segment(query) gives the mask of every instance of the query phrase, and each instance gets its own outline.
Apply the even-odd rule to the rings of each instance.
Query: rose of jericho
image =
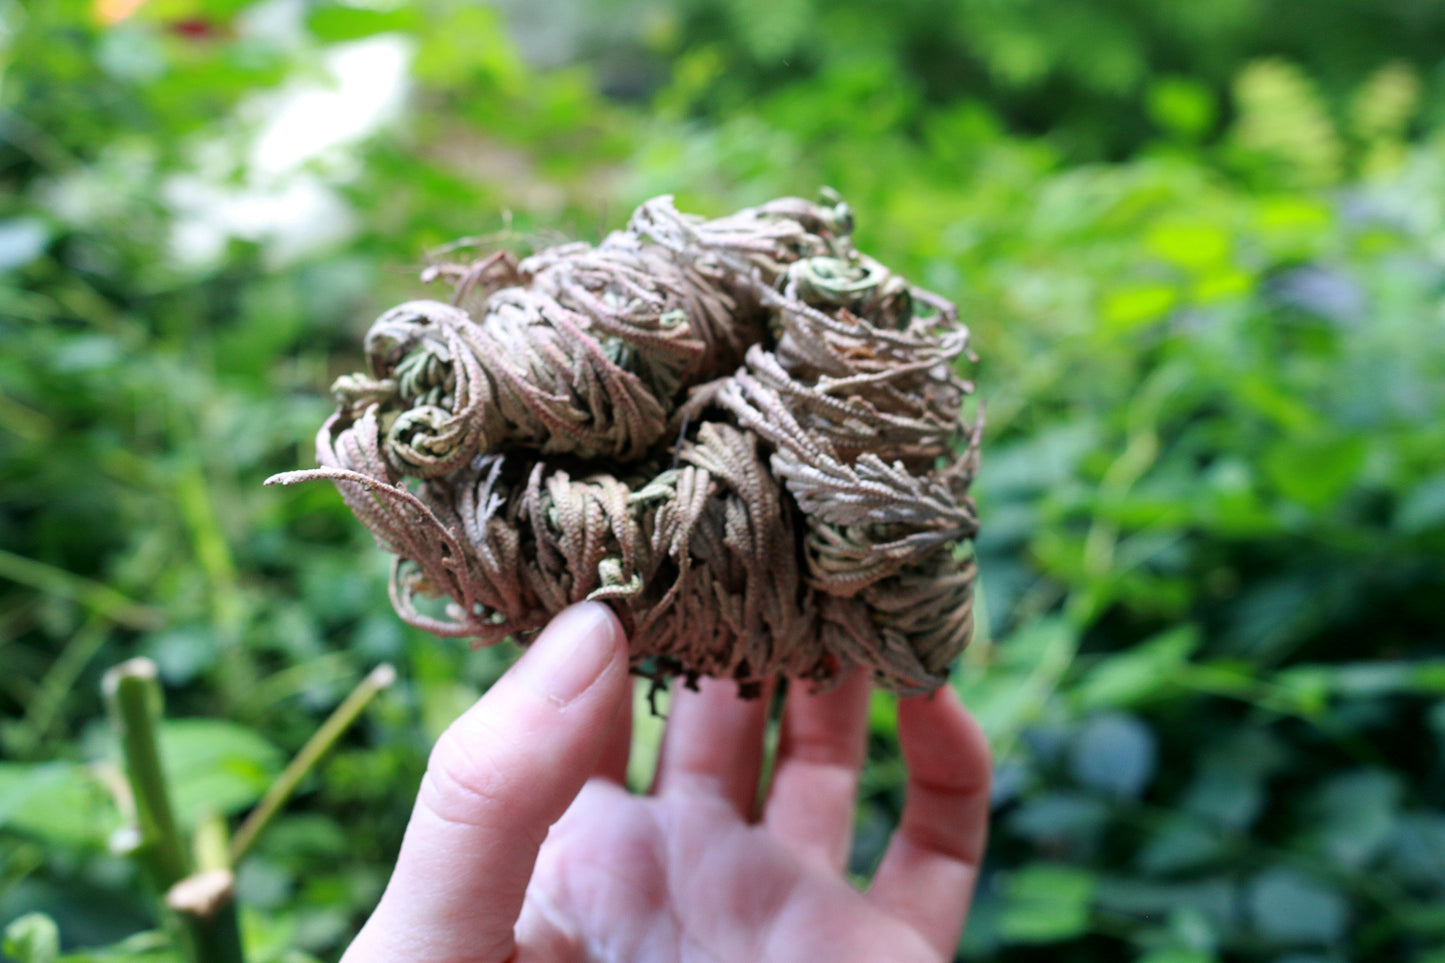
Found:
[[[394,559],[390,597],[403,620],[441,635],[527,642],[558,610],[583,599],[605,600],[628,629],[633,668],[653,677],[731,676],[750,694],[771,677],[797,677],[824,686],[857,665],[890,690],[911,694],[937,688],[971,633],[976,515],[968,490],[977,465],[978,424],[961,421],[968,334],[951,303],[911,284],[853,247],[850,209],[832,194],[819,204],[787,197],[713,221],[679,213],[667,196],[642,204],[625,227],[594,246],[576,243],[547,248],[519,261],[508,253],[430,267],[423,278],[450,286],[448,301],[412,301],[383,313],[365,338],[369,371],[340,378],[333,388],[338,407],[317,435],[319,469],[276,476],[280,484],[326,477]]]

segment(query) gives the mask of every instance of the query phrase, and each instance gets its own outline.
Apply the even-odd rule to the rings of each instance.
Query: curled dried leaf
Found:
[[[277,482],[329,479],[382,546],[396,555],[390,593],[402,619],[442,635],[527,641],[554,613],[581,599],[605,600],[628,628],[634,667],[655,677],[731,676],[753,692],[769,677],[797,677],[824,684],[861,665],[883,686],[906,694],[936,689],[971,633],[975,511],[968,492],[977,464],[978,426],[959,421],[968,385],[956,371],[968,339],[952,303],[918,288],[853,248],[851,210],[832,195],[819,204],[789,197],[712,221],[679,213],[666,196],[642,204],[626,227],[594,246],[565,243],[518,261],[507,253],[430,267],[423,277],[452,285],[451,301],[412,301],[384,313],[365,339],[370,372],[342,377],[332,389],[339,407],[317,435],[319,469],[277,476]],[[449,600],[440,615],[418,604],[426,596]]]

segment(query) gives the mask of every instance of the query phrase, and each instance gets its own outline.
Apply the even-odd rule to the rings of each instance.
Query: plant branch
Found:
[[[177,883],[166,893],[165,904],[175,915],[182,929],[182,938],[190,958],[198,963],[244,963],[244,954],[239,932],[239,923],[234,894],[234,877],[230,869],[214,869],[197,873]]]
[[[155,627],[159,618],[154,610],[133,601],[109,586],[44,563],[0,549],[0,577],[22,584],[41,592],[72,600],[118,623],[131,628],[146,629]]]
[[[162,698],[155,663],[146,658],[135,658],[111,668],[104,677],[103,689],[120,742],[126,774],[131,791],[140,839],[135,853],[157,893],[163,894],[189,873],[186,848],[174,816],[165,775],[161,764],[157,733],[162,707]]]
[[[160,755],[158,733],[163,700],[154,661],[138,657],[111,668],[104,677],[103,688],[119,739],[134,808],[138,839],[132,851],[168,911],[183,957],[191,963],[245,963],[234,899],[234,879],[229,868],[210,869],[191,875],[186,843],[177,824]]]
[[[375,696],[395,681],[396,671],[390,664],[382,664],[369,673],[323,723],[270,787],[264,797],[249,814],[232,840],[230,850],[231,866],[238,865],[260,833],[290,797],[298,785],[350,726]]]

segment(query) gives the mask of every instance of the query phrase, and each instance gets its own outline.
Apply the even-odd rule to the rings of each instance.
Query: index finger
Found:
[[[585,602],[563,611],[544,630],[519,661],[478,702],[447,729],[433,751],[390,883],[376,910],[345,955],[347,963],[406,960],[412,963],[509,958],[513,949],[513,930],[540,847],[547,833],[598,766],[629,690],[626,641],[614,615],[600,603]]]

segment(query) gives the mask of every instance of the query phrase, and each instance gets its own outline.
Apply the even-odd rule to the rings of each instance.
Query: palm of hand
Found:
[[[745,824],[727,803],[717,800],[638,798],[603,780],[592,781],[543,846],[522,920],[536,914],[528,942],[546,959],[581,961],[597,959],[649,961],[716,960],[933,960],[939,958],[914,929],[875,906],[839,876],[794,857],[762,826]]]
[[[666,961],[693,960],[936,960],[952,958],[981,847],[987,764],[975,740],[941,772],[927,768],[910,786],[910,806],[926,806],[896,838],[872,890],[861,893],[842,875],[853,824],[853,803],[862,756],[868,685],[856,679],[824,696],[795,696],[786,717],[776,776],[758,821],[751,821],[762,739],[763,705],[739,702],[726,684],[712,684],[675,702],[653,794],[633,795],[618,783],[626,753],[619,745],[551,831],[541,849],[518,927],[519,959]],[[938,706],[923,706],[924,714],[949,715]]]
[[[392,877],[376,909],[346,952],[344,963],[581,963],[585,961],[913,961],[949,959],[957,946],[985,839],[990,761],[983,735],[951,690],[898,702],[898,734],[908,774],[902,820],[867,890],[859,893],[842,874],[852,838],[858,777],[864,761],[870,684],[860,673],[825,695],[789,694],[770,785],[759,793],[767,704],[737,699],[733,683],[707,682],[674,698],[651,793],[633,796],[623,787],[631,742],[631,692],[626,641],[610,609],[587,601],[556,617],[509,672],[445,732],[434,748]]]

